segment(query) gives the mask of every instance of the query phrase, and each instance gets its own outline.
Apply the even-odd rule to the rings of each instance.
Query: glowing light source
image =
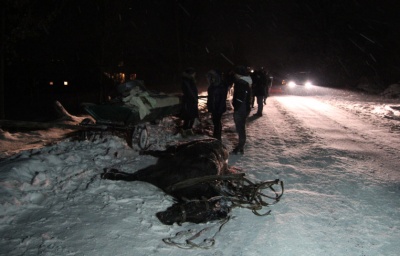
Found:
[[[64,86],[68,86],[68,81],[64,81],[63,85],[64,83]]]
[[[54,84],[53,81],[50,81],[49,84],[51,86],[55,85]]]
[[[294,86],[295,88],[296,84],[294,81],[290,81],[288,84],[288,86],[293,88]]]

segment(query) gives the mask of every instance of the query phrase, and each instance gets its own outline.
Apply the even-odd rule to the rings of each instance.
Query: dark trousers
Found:
[[[222,123],[221,121],[222,117],[222,113],[213,113],[212,116],[212,120],[214,128],[213,135],[213,137],[221,141],[222,131]]]
[[[263,110],[263,104],[264,96],[256,96],[257,100],[258,109],[257,114],[262,114]]]
[[[238,144],[236,148],[239,149],[243,149],[246,142],[246,120],[248,115],[246,111],[238,110],[240,111],[235,111],[233,115],[234,119],[234,121],[237,133],[238,133]]]
[[[191,119],[184,119],[183,125],[182,129],[185,130],[192,129],[192,128],[194,124],[195,118]]]

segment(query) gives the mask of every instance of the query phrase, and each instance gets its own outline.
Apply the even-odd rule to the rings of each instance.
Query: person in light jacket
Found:
[[[234,111],[233,118],[234,116],[234,121],[238,135],[238,143],[231,153],[236,154],[244,154],[244,146],[246,142],[246,120],[250,113],[251,109],[250,103],[251,99],[251,88],[252,80],[248,73],[247,69],[243,66],[238,66],[235,70],[234,93],[233,92],[232,104]]]

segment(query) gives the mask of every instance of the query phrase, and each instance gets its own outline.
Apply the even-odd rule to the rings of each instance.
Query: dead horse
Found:
[[[156,186],[172,196],[179,202],[166,211],[157,213],[157,216],[162,223],[167,224],[171,224],[182,221],[182,202],[187,202],[190,200],[197,203],[186,204],[184,212],[185,221],[198,223],[226,217],[230,211],[230,207],[229,202],[225,202],[219,198],[214,198],[221,195],[221,187],[209,182],[201,182],[179,188],[172,189],[174,185],[190,180],[194,180],[197,178],[227,175],[235,173],[234,169],[229,168],[228,163],[228,150],[219,140],[213,139],[205,139],[201,140],[195,140],[187,143],[170,146],[163,151],[144,151],[140,153],[158,157],[157,163],[132,173],[121,172],[115,169],[105,169],[101,177],[103,179],[133,181],[142,181],[150,183]],[[199,200],[210,199],[205,204],[198,204]],[[178,207],[176,214],[174,209]]]

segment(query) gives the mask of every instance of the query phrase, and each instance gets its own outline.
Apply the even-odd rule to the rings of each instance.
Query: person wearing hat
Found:
[[[246,142],[246,120],[250,113],[251,109],[250,103],[251,99],[251,88],[252,80],[247,70],[244,66],[238,66],[235,70],[234,91],[232,101],[232,105],[234,109],[234,113],[233,114],[236,130],[238,134],[238,143],[231,153],[236,154],[244,154],[244,146]]]
[[[181,133],[184,138],[190,135],[195,135],[192,129],[195,119],[199,117],[198,104],[198,90],[196,86],[196,82],[195,77],[196,73],[194,69],[190,67],[185,70],[182,74],[182,90],[183,94],[182,99],[182,106],[181,117],[183,120],[183,125]]]

